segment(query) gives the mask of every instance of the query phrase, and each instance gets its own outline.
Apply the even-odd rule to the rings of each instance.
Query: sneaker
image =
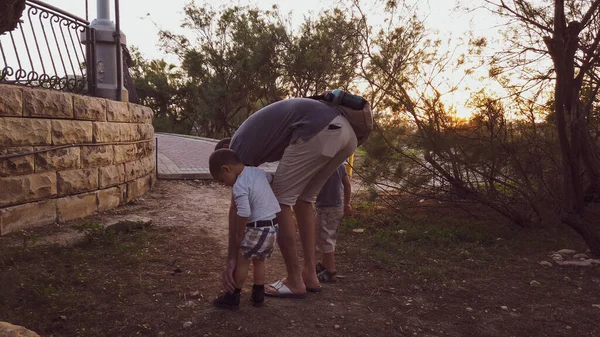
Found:
[[[260,307],[264,305],[264,296],[265,298],[264,286],[261,287],[253,286],[251,297],[251,301],[254,306],[256,307]]]
[[[233,310],[237,310],[239,309],[240,299],[240,294],[236,294],[227,292],[222,292],[213,302],[213,303],[216,307],[226,309]]]

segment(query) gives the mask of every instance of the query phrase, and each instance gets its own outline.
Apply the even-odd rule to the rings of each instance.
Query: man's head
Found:
[[[227,137],[229,138],[224,138],[217,143],[214,150],[224,149],[228,149],[229,147],[230,141],[231,143],[231,138]]]
[[[219,149],[212,153],[209,158],[209,170],[214,179],[229,186],[233,186],[239,174],[244,166],[236,154],[236,153],[229,149]]]

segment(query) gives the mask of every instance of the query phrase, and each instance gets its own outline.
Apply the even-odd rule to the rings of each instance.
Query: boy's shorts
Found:
[[[344,215],[344,206],[335,206],[333,207],[317,207],[316,214],[317,246],[322,253],[331,253],[335,251],[336,242],[338,230]]]
[[[260,227],[256,228],[252,227],[246,227],[243,239],[240,246],[242,255],[246,260],[263,260],[270,257],[273,251],[277,236],[278,226],[276,223],[275,225],[266,227]]]

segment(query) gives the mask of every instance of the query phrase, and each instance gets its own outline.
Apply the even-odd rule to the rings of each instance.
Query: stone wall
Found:
[[[66,221],[111,209],[137,198],[150,190],[155,181],[154,131],[151,123],[153,114],[150,108],[138,105],[41,89],[33,89],[0,84],[0,235],[31,227]]]

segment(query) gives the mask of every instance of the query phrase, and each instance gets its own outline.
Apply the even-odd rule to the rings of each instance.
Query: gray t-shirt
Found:
[[[231,140],[230,147],[238,156],[245,165],[258,166],[266,162],[273,162],[281,159],[286,147],[298,139],[308,140],[323,129],[339,114],[338,110],[316,100],[305,98],[294,98],[275,102],[261,109],[249,117],[238,129]]]
[[[315,205],[318,207],[327,207],[340,206],[342,203],[343,183],[342,185],[343,178],[347,176],[347,172],[344,163],[338,167],[324,185],[320,191],[317,197]]]

